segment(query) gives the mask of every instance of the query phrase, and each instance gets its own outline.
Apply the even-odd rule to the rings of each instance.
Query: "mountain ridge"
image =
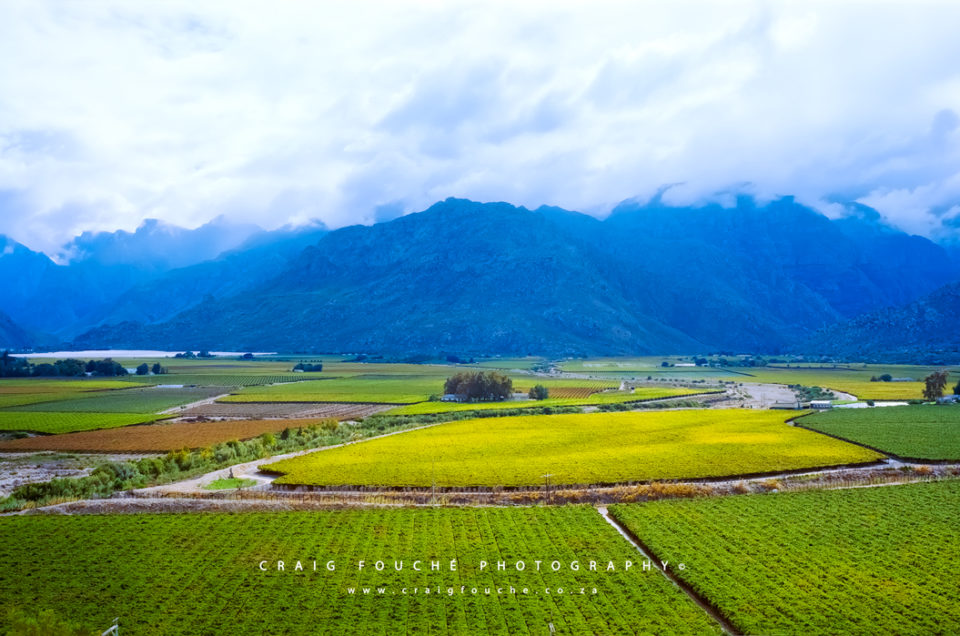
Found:
[[[870,219],[855,219],[841,225],[787,197],[762,206],[741,197],[735,207],[674,208],[661,204],[624,203],[603,221],[579,213],[543,206],[533,210],[504,203],[483,203],[451,198],[420,212],[370,226],[351,226],[327,233],[295,254],[278,270],[209,297],[165,320],[106,322],[74,339],[74,347],[191,347],[331,351],[513,353],[559,355],[629,354],[724,349],[777,352],[810,338],[816,330],[889,305],[909,302],[951,280],[950,258],[932,242],[892,230],[889,236],[869,230],[859,237],[857,225],[875,223]],[[891,253],[901,257],[888,267]]]

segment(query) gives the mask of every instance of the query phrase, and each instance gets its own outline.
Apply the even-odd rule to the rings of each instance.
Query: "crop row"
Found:
[[[224,402],[355,402],[404,404],[425,401],[433,394],[442,393],[443,385],[442,378],[424,376],[397,376],[367,375],[361,376],[311,381],[243,389],[237,394],[223,399]]]
[[[69,394],[81,392],[123,388],[128,388],[130,384],[117,380],[78,379],[14,378],[0,379],[0,395],[13,394],[65,393]]]
[[[198,374],[193,372],[183,374],[171,374],[156,376],[130,376],[125,381],[129,383],[190,385],[216,387],[236,387],[270,385],[276,383],[286,383],[297,382],[313,378],[320,378],[320,374],[297,373],[281,374],[249,374],[227,373],[223,374],[211,373]]]
[[[960,459],[960,407],[952,406],[918,405],[911,406],[864,409],[837,409],[798,420],[802,425],[879,449],[903,457],[936,460]]]
[[[664,412],[634,412],[522,416],[465,420],[345,447],[321,451],[273,463],[267,468],[284,474],[276,482],[280,484],[406,486],[526,486],[543,484],[548,473],[553,484],[590,484],[735,475],[874,461],[880,457],[877,453],[783,423],[786,416],[777,411],[688,410]]]
[[[93,630],[107,627],[117,615],[124,634],[191,634],[220,632],[227,625],[231,634],[293,633],[354,634],[412,633],[461,634],[559,634],[718,633],[715,625],[695,604],[657,572],[641,569],[642,557],[590,508],[571,507],[547,509],[379,509],[232,515],[147,515],[0,517],[0,532],[6,539],[0,546],[0,594],[7,602],[37,611],[50,608]],[[556,573],[549,564],[555,560],[563,564]],[[497,570],[497,561],[509,563],[509,569]],[[590,559],[602,565],[590,572]],[[638,564],[626,571],[626,561]]]
[[[61,434],[98,429],[110,429],[155,421],[161,417],[157,415],[134,413],[96,413],[74,412],[12,412],[2,411],[0,415],[0,431],[26,431],[50,434]],[[14,440],[6,443],[28,442],[35,440],[41,445],[49,440],[57,439],[59,435]],[[104,434],[116,437],[118,433],[104,431]]]
[[[679,576],[725,614],[742,633],[865,634],[960,634],[960,589],[955,580],[960,548],[960,481],[877,488],[734,497],[613,506],[610,511],[651,548],[659,559],[685,562],[687,568]]]
[[[151,387],[99,392],[93,395],[87,394],[77,398],[37,404],[17,406],[9,409],[19,411],[50,411],[99,413],[154,413],[181,405],[205,399],[223,393],[224,388],[183,388],[171,389]]]

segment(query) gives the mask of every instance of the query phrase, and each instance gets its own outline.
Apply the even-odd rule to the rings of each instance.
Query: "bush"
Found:
[[[548,398],[549,392],[547,388],[541,384],[537,384],[531,388],[528,394],[529,398],[535,400],[544,400]]]

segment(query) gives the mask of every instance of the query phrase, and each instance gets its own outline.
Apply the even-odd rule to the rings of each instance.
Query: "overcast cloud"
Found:
[[[134,229],[146,217],[193,228],[219,215],[269,228],[315,218],[335,227],[416,211],[449,196],[566,207],[602,215],[620,199],[650,197],[662,184],[683,183],[665,195],[676,204],[702,201],[737,186],[764,198],[789,193],[829,214],[840,214],[832,199],[860,200],[905,230],[939,238],[960,224],[960,3],[852,2],[445,3],[51,2],[5,0],[0,6],[0,232],[48,253],[82,230]]]

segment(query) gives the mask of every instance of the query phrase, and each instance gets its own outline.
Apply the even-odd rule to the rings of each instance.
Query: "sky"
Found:
[[[421,210],[449,195],[528,206],[554,205],[602,216],[623,199],[646,200],[667,183],[670,204],[698,204],[741,191],[766,199],[789,194],[833,217],[846,213],[839,201],[857,201],[875,207],[888,222],[909,232],[947,241],[960,233],[960,3],[952,2],[355,2],[119,2],[6,0],[0,3],[0,232],[48,254],[81,231],[132,230],[148,217],[191,228],[217,218],[269,228],[317,219],[334,228]]]

